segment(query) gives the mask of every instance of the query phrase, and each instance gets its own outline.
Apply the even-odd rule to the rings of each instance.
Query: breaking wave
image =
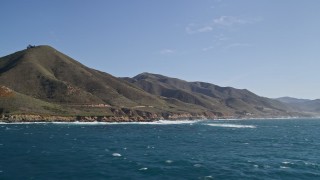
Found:
[[[184,124],[191,124],[196,123],[202,121],[200,120],[158,120],[160,121],[144,122],[119,122],[105,123],[108,124],[112,124],[116,125],[123,124],[134,124],[151,125],[167,125]]]
[[[7,124],[5,125],[14,124],[58,124],[77,125],[117,125],[134,124],[153,125],[166,125],[185,124],[191,124],[199,122],[204,120],[157,120],[159,121],[141,122],[96,122],[98,121],[90,122],[81,122],[77,121],[73,122],[14,122],[12,123],[0,122],[0,124]]]
[[[256,128],[256,126],[252,125],[247,125],[233,124],[226,124],[217,123],[213,124],[207,124],[207,125],[216,127],[220,127],[235,128]]]

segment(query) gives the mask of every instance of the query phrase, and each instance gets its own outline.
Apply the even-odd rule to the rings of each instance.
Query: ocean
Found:
[[[149,123],[42,123],[0,124],[0,179],[39,179],[43,180],[56,179],[88,179],[92,180],[99,179],[229,179],[320,179],[320,119],[274,119],[270,120],[256,119],[249,120],[217,120],[195,121],[162,121]]]

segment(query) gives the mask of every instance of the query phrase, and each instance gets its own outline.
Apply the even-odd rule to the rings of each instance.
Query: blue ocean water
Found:
[[[149,179],[291,179],[320,179],[320,119],[288,119],[286,120],[234,120],[180,121],[176,122],[162,121],[155,123],[100,124],[70,123],[15,124],[0,124],[0,179]]]

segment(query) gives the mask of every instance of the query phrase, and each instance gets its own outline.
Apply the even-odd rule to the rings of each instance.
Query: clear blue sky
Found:
[[[121,77],[127,76],[131,77],[142,72],[157,73],[190,81],[203,81],[212,83],[222,86],[229,86],[248,89],[259,95],[270,97],[291,96],[301,98],[320,98],[320,0],[314,0],[143,0],[15,0],[0,0],[0,24],[0,57],[25,48],[29,44],[40,45],[45,44],[50,45],[88,66]]]

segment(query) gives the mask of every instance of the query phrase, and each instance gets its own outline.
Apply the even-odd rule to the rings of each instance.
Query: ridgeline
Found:
[[[208,118],[212,119],[219,118],[268,117],[309,116],[309,114],[287,104],[276,100],[258,96],[249,91],[227,87],[220,87],[212,84],[201,82],[190,82],[155,74],[143,73],[131,78],[117,78],[107,73],[89,68],[68,56],[49,46],[33,46],[23,50],[0,58],[0,119],[7,122],[24,121],[150,121],[160,119],[195,119]]]

